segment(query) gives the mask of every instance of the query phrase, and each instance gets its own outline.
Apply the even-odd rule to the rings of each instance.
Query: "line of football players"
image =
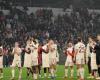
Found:
[[[90,75],[88,78],[94,78],[98,80],[100,80],[100,76],[99,78],[100,74],[100,35],[97,35],[97,38],[95,38],[91,36],[89,36],[87,45],[85,47],[85,45],[81,38],[79,36],[77,39],[77,44],[76,42],[75,46],[71,40],[69,40],[66,46],[66,48],[64,52],[67,58],[66,57],[65,68],[65,78],[68,77],[68,67],[70,67],[71,71],[71,76],[72,80],[73,80],[73,71],[74,73],[73,66],[76,65],[77,67],[77,75],[79,80],[84,80],[85,78],[85,74],[84,65],[87,64],[88,66],[89,71]]]
[[[57,62],[59,58],[57,47],[57,44],[52,40],[45,41],[43,45],[40,45],[38,42],[38,40],[34,40],[33,38],[29,38],[26,43],[26,48],[21,48],[19,47],[19,43],[17,42],[15,42],[15,45],[12,52],[12,55],[14,55],[14,58],[11,66],[12,68],[12,79],[16,78],[15,77],[15,67],[18,66],[19,70],[19,80],[21,80],[22,71],[21,60],[21,53],[23,49],[25,51],[24,62],[24,67],[27,68],[27,79],[31,73],[32,74],[34,79],[35,80],[39,79],[38,78],[38,74],[40,73],[41,66],[44,70],[44,76],[46,77],[48,76],[47,73],[51,74],[49,75],[51,78],[55,78],[56,68]]]
[[[50,76],[53,80],[56,76],[56,70],[57,62],[59,61],[59,57],[58,53],[57,44],[52,39],[50,40],[45,41],[43,45],[40,45],[37,39],[29,38],[26,43],[26,47],[24,48],[22,48],[20,47],[18,42],[15,42],[15,45],[12,51],[12,55],[14,55],[14,58],[11,66],[12,70],[12,79],[16,78],[15,77],[15,67],[18,66],[19,70],[19,80],[21,80],[22,76],[21,56],[22,51],[25,51],[24,62],[24,67],[27,68],[27,79],[31,73],[32,74],[34,79],[37,80],[38,78],[38,74],[41,74],[41,66],[44,70],[44,77]],[[89,40],[86,46],[80,37],[77,38],[77,42],[75,45],[72,40],[67,41],[66,48],[64,51],[65,55],[66,55],[65,70],[65,78],[68,77],[68,70],[69,66],[71,70],[71,78],[73,78],[73,72],[74,74],[73,66],[76,65],[77,67],[77,75],[79,79],[80,80],[84,80],[84,64],[87,64],[89,69],[90,74],[93,78],[100,79],[99,77],[100,75],[100,56],[99,58],[100,52],[100,35],[98,35],[97,38],[98,41],[96,42],[94,38],[90,37],[89,36]],[[3,77],[3,47],[4,46],[0,45],[0,73],[2,79]],[[47,74],[49,73],[50,75]]]

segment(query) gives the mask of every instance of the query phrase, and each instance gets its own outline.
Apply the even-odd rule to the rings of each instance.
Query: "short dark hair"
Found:
[[[100,36],[100,34],[97,34],[97,36]]]
[[[66,42],[68,43],[72,43],[74,42],[70,39]]]
[[[2,46],[2,43],[0,41],[0,46]]]
[[[96,41],[96,36],[90,36],[87,38],[90,38],[94,41]]]
[[[77,39],[77,42],[81,42],[82,40],[81,36],[80,38],[79,36]]]

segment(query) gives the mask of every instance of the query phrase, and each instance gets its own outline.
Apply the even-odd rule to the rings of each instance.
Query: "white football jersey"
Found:
[[[85,49],[85,45],[81,42],[78,42],[75,46],[75,50],[78,50],[78,53],[84,53]]]
[[[52,52],[51,50],[49,51],[50,57],[51,58],[56,58],[57,56],[57,46],[58,45],[54,44],[50,47],[54,50]]]
[[[73,51],[73,47],[69,47],[67,50],[67,57],[68,60],[72,60],[72,56],[69,54],[68,53],[71,53],[72,55]]]
[[[43,68],[48,67],[50,67],[49,54],[49,53],[42,52],[42,66]],[[44,45],[42,48],[43,50],[47,50],[47,46],[48,44]]]
[[[34,45],[33,55],[35,58],[38,57],[38,48],[39,44],[34,44],[33,47]]]
[[[49,54],[44,52],[42,52],[42,56],[45,57],[45,56],[49,56]],[[43,46],[42,49],[45,50],[47,49],[47,44]]]
[[[18,57],[21,53],[22,52],[21,48],[13,48],[12,54],[13,52],[14,56],[14,57]]]

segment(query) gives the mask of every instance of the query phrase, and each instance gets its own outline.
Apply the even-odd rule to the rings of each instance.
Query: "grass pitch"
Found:
[[[75,73],[77,73],[76,66],[74,66],[74,73],[73,74],[74,78],[72,79],[70,79],[70,69],[69,67],[69,71],[68,74],[69,72],[68,76],[69,76],[67,79],[64,78],[64,66],[63,65],[59,65],[58,67],[57,65],[57,71],[56,75],[57,75],[55,80],[78,80],[77,78],[77,74]],[[4,68],[4,78],[1,80],[11,80],[11,68]],[[26,68],[23,68],[22,76],[22,80],[29,80],[33,80],[31,74],[29,78],[30,79],[25,78],[27,77],[26,70]],[[94,79],[87,79],[87,78],[89,75],[87,66],[86,65],[84,66],[85,70],[85,80],[96,80]],[[52,80],[49,78],[45,78],[43,77],[44,73],[43,75],[43,71],[42,69],[41,74],[42,77],[37,80]],[[18,80],[18,74],[19,76],[18,71],[18,70],[16,67],[15,80]]]

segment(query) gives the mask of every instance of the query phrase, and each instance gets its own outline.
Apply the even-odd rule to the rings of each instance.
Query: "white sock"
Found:
[[[48,75],[48,77],[51,77],[52,76],[50,72]]]
[[[77,69],[77,76],[80,76],[80,69]]]
[[[45,72],[44,74],[45,78],[47,76]]]
[[[19,73],[19,78],[21,78],[22,72],[22,68]]]
[[[34,74],[34,79],[36,80],[37,78],[37,74]]]
[[[54,77],[54,69],[51,69],[51,76]]]
[[[75,70],[71,69],[71,77],[73,77],[73,73],[74,71]]]
[[[56,70],[54,68],[54,76],[56,76]]]
[[[84,68],[80,68],[80,75],[81,79],[84,79]]]
[[[68,75],[68,69],[65,69],[65,77],[69,76]]]
[[[15,71],[16,70],[12,69],[12,77],[15,77]]]
[[[39,77],[41,77],[41,74],[39,74]]]

